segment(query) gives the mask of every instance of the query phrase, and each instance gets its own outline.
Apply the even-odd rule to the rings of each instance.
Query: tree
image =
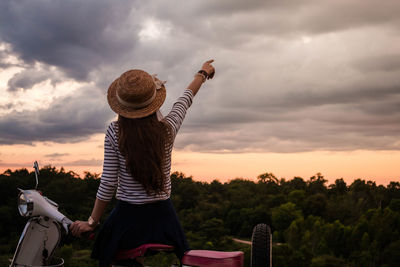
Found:
[[[305,201],[304,208],[304,213],[308,215],[313,215],[320,216],[322,217],[325,213],[327,203],[327,199],[325,195],[320,193],[318,193],[308,197]]]
[[[302,213],[300,209],[297,208],[295,204],[289,202],[284,204],[283,204],[276,208],[272,209],[272,224],[274,228],[275,229],[279,230],[283,230],[287,229],[292,222],[297,219],[302,217]]]
[[[329,192],[333,194],[334,195],[342,195],[346,193],[347,191],[347,185],[345,181],[344,181],[342,177],[341,179],[336,179],[334,184],[330,185],[329,188]]]
[[[260,184],[261,183],[272,183],[279,184],[279,182],[277,178],[274,174],[266,172],[267,173],[261,174],[257,177],[257,178]]]

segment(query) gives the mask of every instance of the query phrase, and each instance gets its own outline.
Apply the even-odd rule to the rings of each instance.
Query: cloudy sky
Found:
[[[0,6],[0,170],[31,166],[34,161],[81,172],[85,170],[101,172],[104,132],[109,122],[116,118],[105,100],[108,85],[124,71],[138,67],[167,80],[167,99],[161,111],[166,114],[204,61],[211,58],[215,59],[216,77],[204,85],[188,113],[175,145],[173,171],[182,171],[198,180],[217,179],[225,180],[237,177],[253,178],[266,171],[289,179],[295,176],[309,177],[320,171],[331,180],[343,177],[350,181],[355,178],[372,179],[384,184],[399,178],[400,142],[400,2],[396,0],[262,1],[205,0],[201,1],[108,1],[93,0],[79,1],[52,0],[22,1],[2,0]]]

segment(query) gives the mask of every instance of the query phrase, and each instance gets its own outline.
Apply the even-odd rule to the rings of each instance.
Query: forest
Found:
[[[240,250],[245,252],[245,266],[249,266],[250,246],[234,242],[232,238],[250,240],[253,227],[260,222],[270,225],[273,235],[273,266],[399,266],[400,258],[400,182],[394,181],[385,186],[361,179],[355,179],[350,185],[340,178],[330,185],[321,173],[307,179],[296,177],[290,180],[275,177],[272,173],[265,173],[258,176],[256,181],[238,178],[225,183],[215,180],[209,183],[196,181],[182,173],[176,172],[171,175],[172,183],[172,200],[192,249],[204,249],[225,251]],[[48,197],[59,204],[59,210],[73,220],[86,220],[90,214],[100,179],[100,175],[87,172],[82,178],[74,172],[47,166],[40,170],[39,189]],[[20,235],[27,220],[19,215],[17,207],[18,188],[27,189],[34,188],[35,182],[34,172],[29,172],[26,168],[13,171],[9,170],[0,175],[0,266],[7,266],[13,254]],[[65,266],[96,266],[96,262],[89,258],[92,241],[83,239],[70,238],[56,252],[66,260]],[[162,254],[149,259],[153,266],[170,266],[167,261],[177,261],[170,255]],[[111,211],[114,200],[108,206],[107,214]]]

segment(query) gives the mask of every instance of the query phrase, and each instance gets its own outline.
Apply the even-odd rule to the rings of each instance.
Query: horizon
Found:
[[[239,179],[251,180],[256,182],[259,175],[266,173],[271,173],[279,179],[291,180],[296,177],[301,177],[304,181],[308,181],[312,177],[321,174],[327,181],[327,185],[333,184],[338,179],[343,179],[348,186],[356,180],[358,179],[375,182],[378,185],[388,186],[392,182],[399,182],[398,176],[389,177],[381,175],[377,176],[372,175],[366,175],[365,173],[369,173],[370,169],[365,170],[363,175],[335,175],[335,172],[331,170],[324,172],[320,170],[304,169],[300,172],[296,174],[294,171],[289,174],[284,175],[285,171],[281,169],[278,172],[264,168],[263,172],[261,167],[258,171],[252,171],[250,175],[237,175],[223,176],[223,174],[218,175],[214,170],[209,168],[202,172],[201,170],[205,165],[198,166],[196,170],[191,169],[190,159],[197,160],[202,157],[197,155],[191,155],[188,161],[188,154],[180,155],[178,153],[178,160],[173,160],[172,163],[171,174],[175,172],[183,173],[187,177],[191,177],[195,181],[205,182],[209,183],[216,180],[222,183],[228,182],[232,180]],[[40,168],[48,166],[55,167],[58,171],[63,167],[65,172],[72,171],[77,174],[82,178],[84,177],[84,173],[88,172],[92,174],[97,174],[101,176],[102,166],[70,166],[52,162],[39,160],[39,166]],[[33,171],[33,162],[30,164],[27,163],[10,167],[0,165],[0,173],[3,173],[10,168],[13,171],[24,168],[31,172]],[[223,165],[222,173],[225,173],[226,157],[217,159],[216,160],[215,155],[203,155],[203,158],[214,157],[211,161],[215,164]],[[183,156],[187,162],[179,161],[179,157]],[[341,155],[336,157],[346,161],[348,160]],[[313,155],[307,158],[310,161],[314,160]],[[379,163],[381,164],[388,158],[383,158]],[[241,174],[249,173],[249,170],[244,170]],[[276,154],[270,156],[276,160]],[[299,156],[294,156],[293,160],[297,160]],[[282,154],[279,156],[289,156],[286,154]],[[329,155],[330,153],[325,152],[325,155]],[[242,161],[242,157],[237,159]],[[390,154],[385,157],[391,157]],[[231,154],[231,157],[236,155]],[[202,162],[204,163],[209,164],[208,162]]]
[[[116,116],[108,106],[106,96],[108,87],[115,78],[128,69],[139,68],[158,75],[161,80],[166,80],[167,98],[160,111],[167,113],[205,60],[213,58],[216,71],[215,79],[207,81],[194,99],[176,139],[173,155],[173,170],[179,170],[199,180],[233,179],[237,176],[255,179],[260,173],[271,172],[280,177],[302,176],[308,178],[319,172],[329,179],[364,179],[383,184],[400,179],[400,81],[400,19],[400,1],[392,0],[383,2],[350,0],[344,1],[240,1],[164,2],[155,1],[137,2],[88,0],[83,3],[76,1],[7,1],[0,3],[0,154],[0,170],[22,166],[29,167],[35,160],[80,171],[85,168],[101,172],[105,129]]]

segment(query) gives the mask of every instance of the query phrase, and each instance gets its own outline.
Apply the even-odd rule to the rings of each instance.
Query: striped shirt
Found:
[[[126,169],[126,164],[124,156],[120,152],[118,146],[118,123],[115,121],[111,122],[106,132],[104,147],[104,157],[103,170],[100,183],[96,197],[101,200],[107,201],[111,200],[116,190],[116,198],[123,201],[133,204],[142,204],[170,198],[171,188],[170,172],[171,166],[171,154],[174,141],[186,114],[187,109],[191,106],[194,95],[190,89],[186,89],[184,93],[174,104],[169,114],[162,120],[170,125],[171,131],[167,131],[171,137],[170,142],[166,142],[165,148],[166,156],[166,163],[164,169],[164,173],[166,178],[165,183],[166,192],[161,193],[157,195],[148,195],[143,186],[132,177],[129,170]]]

